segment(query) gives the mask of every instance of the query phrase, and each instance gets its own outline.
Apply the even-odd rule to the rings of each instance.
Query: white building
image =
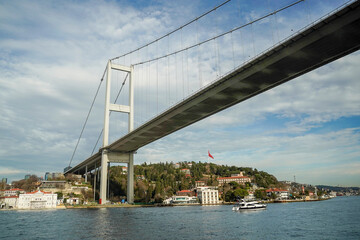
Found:
[[[193,196],[192,197],[188,196],[173,196],[172,199],[171,203],[176,204],[185,204],[198,203],[198,201],[197,197]]]
[[[224,185],[226,183],[235,182],[242,185],[245,185],[247,181],[248,182],[251,183],[251,179],[249,177],[245,176],[236,176],[232,177],[220,177],[218,178],[219,186],[222,185]]]
[[[19,197],[17,207],[19,209],[29,209],[50,208],[56,208],[57,198],[57,194],[54,194],[37,190],[39,191],[24,194],[20,194]]]
[[[205,181],[195,181],[195,187],[200,187],[205,186]]]
[[[75,205],[80,204],[80,199],[75,197],[74,197],[67,199],[66,203],[71,205]]]
[[[245,201],[252,201],[256,199],[253,192],[249,192],[249,195],[248,195],[244,197]]]
[[[288,190],[273,188],[269,188],[271,189],[266,190],[267,196],[269,196],[270,197],[273,192],[276,195],[277,199],[281,200],[285,199],[289,199],[289,192]]]
[[[13,189],[4,190],[0,190],[0,196],[3,197],[14,196],[18,196],[18,194],[23,193],[24,193],[26,192],[22,189],[17,188],[13,188]]]
[[[200,201],[201,204],[219,204],[219,194],[217,189],[209,187],[198,187],[197,190],[198,197]]]
[[[16,196],[3,196],[5,197],[0,197],[0,209],[7,208],[5,209],[15,208],[17,207],[18,199],[20,197]]]
[[[167,198],[169,199],[165,199],[163,202],[163,204],[167,204],[167,205],[172,203],[173,201],[173,199],[171,198]]]

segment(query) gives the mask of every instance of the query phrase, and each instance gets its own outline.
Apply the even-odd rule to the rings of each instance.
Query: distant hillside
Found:
[[[359,191],[360,189],[359,187],[346,187],[334,186],[320,185],[316,185],[317,188],[322,189],[327,189],[331,191],[340,192],[349,192],[351,190],[355,191]]]

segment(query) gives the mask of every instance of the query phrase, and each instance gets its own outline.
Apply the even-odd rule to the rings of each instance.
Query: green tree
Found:
[[[230,190],[226,192],[225,197],[225,201],[228,202],[234,201],[234,195],[232,190]]]
[[[272,199],[276,199],[277,197],[277,195],[273,192],[271,192],[270,198]]]
[[[55,192],[57,195],[57,199],[62,199],[63,197],[63,193],[61,192]]]
[[[239,198],[241,199],[250,194],[248,193],[249,192],[245,189],[238,188],[240,189],[236,189],[233,193],[233,195],[235,199],[239,199]]]
[[[240,187],[239,183],[238,183],[234,181],[233,181],[228,184],[234,189],[239,188]]]
[[[255,190],[254,196],[258,199],[266,199],[267,197],[266,190],[264,189],[259,189]]]

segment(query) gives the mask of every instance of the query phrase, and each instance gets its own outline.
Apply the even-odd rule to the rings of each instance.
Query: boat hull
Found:
[[[243,200],[241,200],[237,205],[233,206],[232,210],[236,211],[245,210],[265,209],[266,209],[266,205],[258,202],[257,201],[247,202]]]
[[[266,209],[266,206],[249,207],[237,207],[235,206],[231,209],[234,211],[249,210],[257,210]]]

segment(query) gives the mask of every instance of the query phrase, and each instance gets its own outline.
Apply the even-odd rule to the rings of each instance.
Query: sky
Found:
[[[27,173],[42,176],[47,172],[61,172],[69,163],[91,104],[108,60],[140,47],[170,32],[223,2],[219,0],[205,1],[141,1],[104,1],[0,1],[0,178],[5,177],[10,181],[22,179]],[[218,164],[251,167],[268,172],[281,180],[295,180],[301,183],[360,187],[360,81],[360,52],[355,52],[181,130],[138,150],[135,156],[135,164],[148,163],[190,161],[212,162]],[[346,1],[334,0],[325,2],[309,0],[268,19],[193,49],[165,59],[146,64],[135,65],[135,127],[206,85],[244,61],[249,60],[289,35],[344,3]],[[289,0],[273,1],[253,1],[233,0],[211,14],[167,38],[117,61],[125,65],[133,64],[165,54],[199,42],[262,16],[271,11],[294,2]],[[79,163],[90,156],[102,127],[103,117],[104,85],[103,83],[71,165]],[[114,117],[110,131],[113,141],[127,132],[126,116]],[[114,87],[112,97],[120,87],[125,75],[116,72],[113,76]],[[125,105],[127,97],[125,92],[120,99]],[[208,159],[209,150],[215,159]],[[169,78],[174,79],[169,84],[165,81]]]

